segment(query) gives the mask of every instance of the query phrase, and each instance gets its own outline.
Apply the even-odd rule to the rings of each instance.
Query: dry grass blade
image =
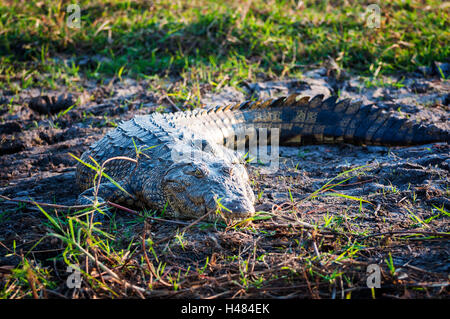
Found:
[[[12,199],[6,196],[2,195],[0,195],[0,199],[1,198],[7,201],[22,203],[33,205],[33,206],[37,204],[38,205],[48,207],[59,209],[71,209],[78,210],[92,207],[92,205],[65,205],[53,204],[37,202],[30,200],[28,200]],[[106,204],[104,203],[100,204],[98,206],[102,206]]]

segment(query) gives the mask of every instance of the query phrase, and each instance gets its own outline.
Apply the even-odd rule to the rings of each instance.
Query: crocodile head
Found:
[[[217,157],[210,154],[197,153],[198,156],[185,160],[176,161],[167,171],[162,181],[162,187],[164,195],[170,206],[170,210],[174,217],[183,217],[198,218],[205,214],[209,213],[208,219],[212,220],[218,217],[215,213],[220,212],[222,217],[227,220],[242,220],[252,216],[255,212],[254,205],[255,198],[249,182],[249,178],[245,167],[237,161],[233,161]]]

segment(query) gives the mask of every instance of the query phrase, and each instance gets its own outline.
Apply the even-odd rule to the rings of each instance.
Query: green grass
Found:
[[[302,6],[296,1],[204,1],[145,1],[78,1],[81,9],[81,29],[69,28],[66,23],[68,2],[48,1],[1,1],[0,2],[0,73],[2,77],[0,88],[16,91],[32,86],[53,88],[60,83],[77,89],[76,79],[84,76],[102,81],[104,74],[120,78],[126,77],[183,79],[184,83],[190,88],[207,83],[214,89],[225,84],[236,86],[243,81],[258,78],[271,78],[300,75],[308,66],[321,64],[330,56],[346,69],[370,75],[414,70],[421,65],[429,65],[434,61],[444,61],[449,59],[449,8],[443,6],[441,1],[393,1],[381,4],[381,27],[373,29],[367,27],[364,13],[370,1],[348,1],[344,3],[333,1],[304,1]],[[79,63],[82,58],[100,56],[86,64]]]

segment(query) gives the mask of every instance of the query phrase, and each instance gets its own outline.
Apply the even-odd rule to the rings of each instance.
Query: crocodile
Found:
[[[449,142],[449,131],[430,124],[422,124],[400,117],[373,104],[363,105],[361,101],[339,100],[335,95],[325,99],[322,94],[312,98],[295,94],[284,97],[219,106],[209,109],[200,108],[189,111],[170,113],[156,113],[138,116],[123,122],[84,152],[77,166],[76,178],[81,192],[77,203],[84,204],[94,201],[121,203],[157,210],[172,218],[188,219],[205,218],[212,220],[218,217],[227,220],[246,220],[255,214],[255,198],[241,154],[235,150],[240,146],[249,147],[250,135],[266,130],[269,143],[275,135],[279,145],[297,145],[327,143],[346,143],[372,145],[402,146],[438,142]],[[110,178],[102,178],[99,185],[94,185],[96,172],[85,164],[104,163],[104,171]]]

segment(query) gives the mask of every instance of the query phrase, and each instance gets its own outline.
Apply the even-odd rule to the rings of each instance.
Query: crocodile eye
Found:
[[[183,173],[187,175],[194,176],[198,178],[200,178],[205,177],[208,173],[208,169],[204,167],[193,165],[188,165],[183,168]]]
[[[197,168],[194,173],[195,176],[199,178],[201,178],[205,176],[204,172],[200,169],[198,168]]]

